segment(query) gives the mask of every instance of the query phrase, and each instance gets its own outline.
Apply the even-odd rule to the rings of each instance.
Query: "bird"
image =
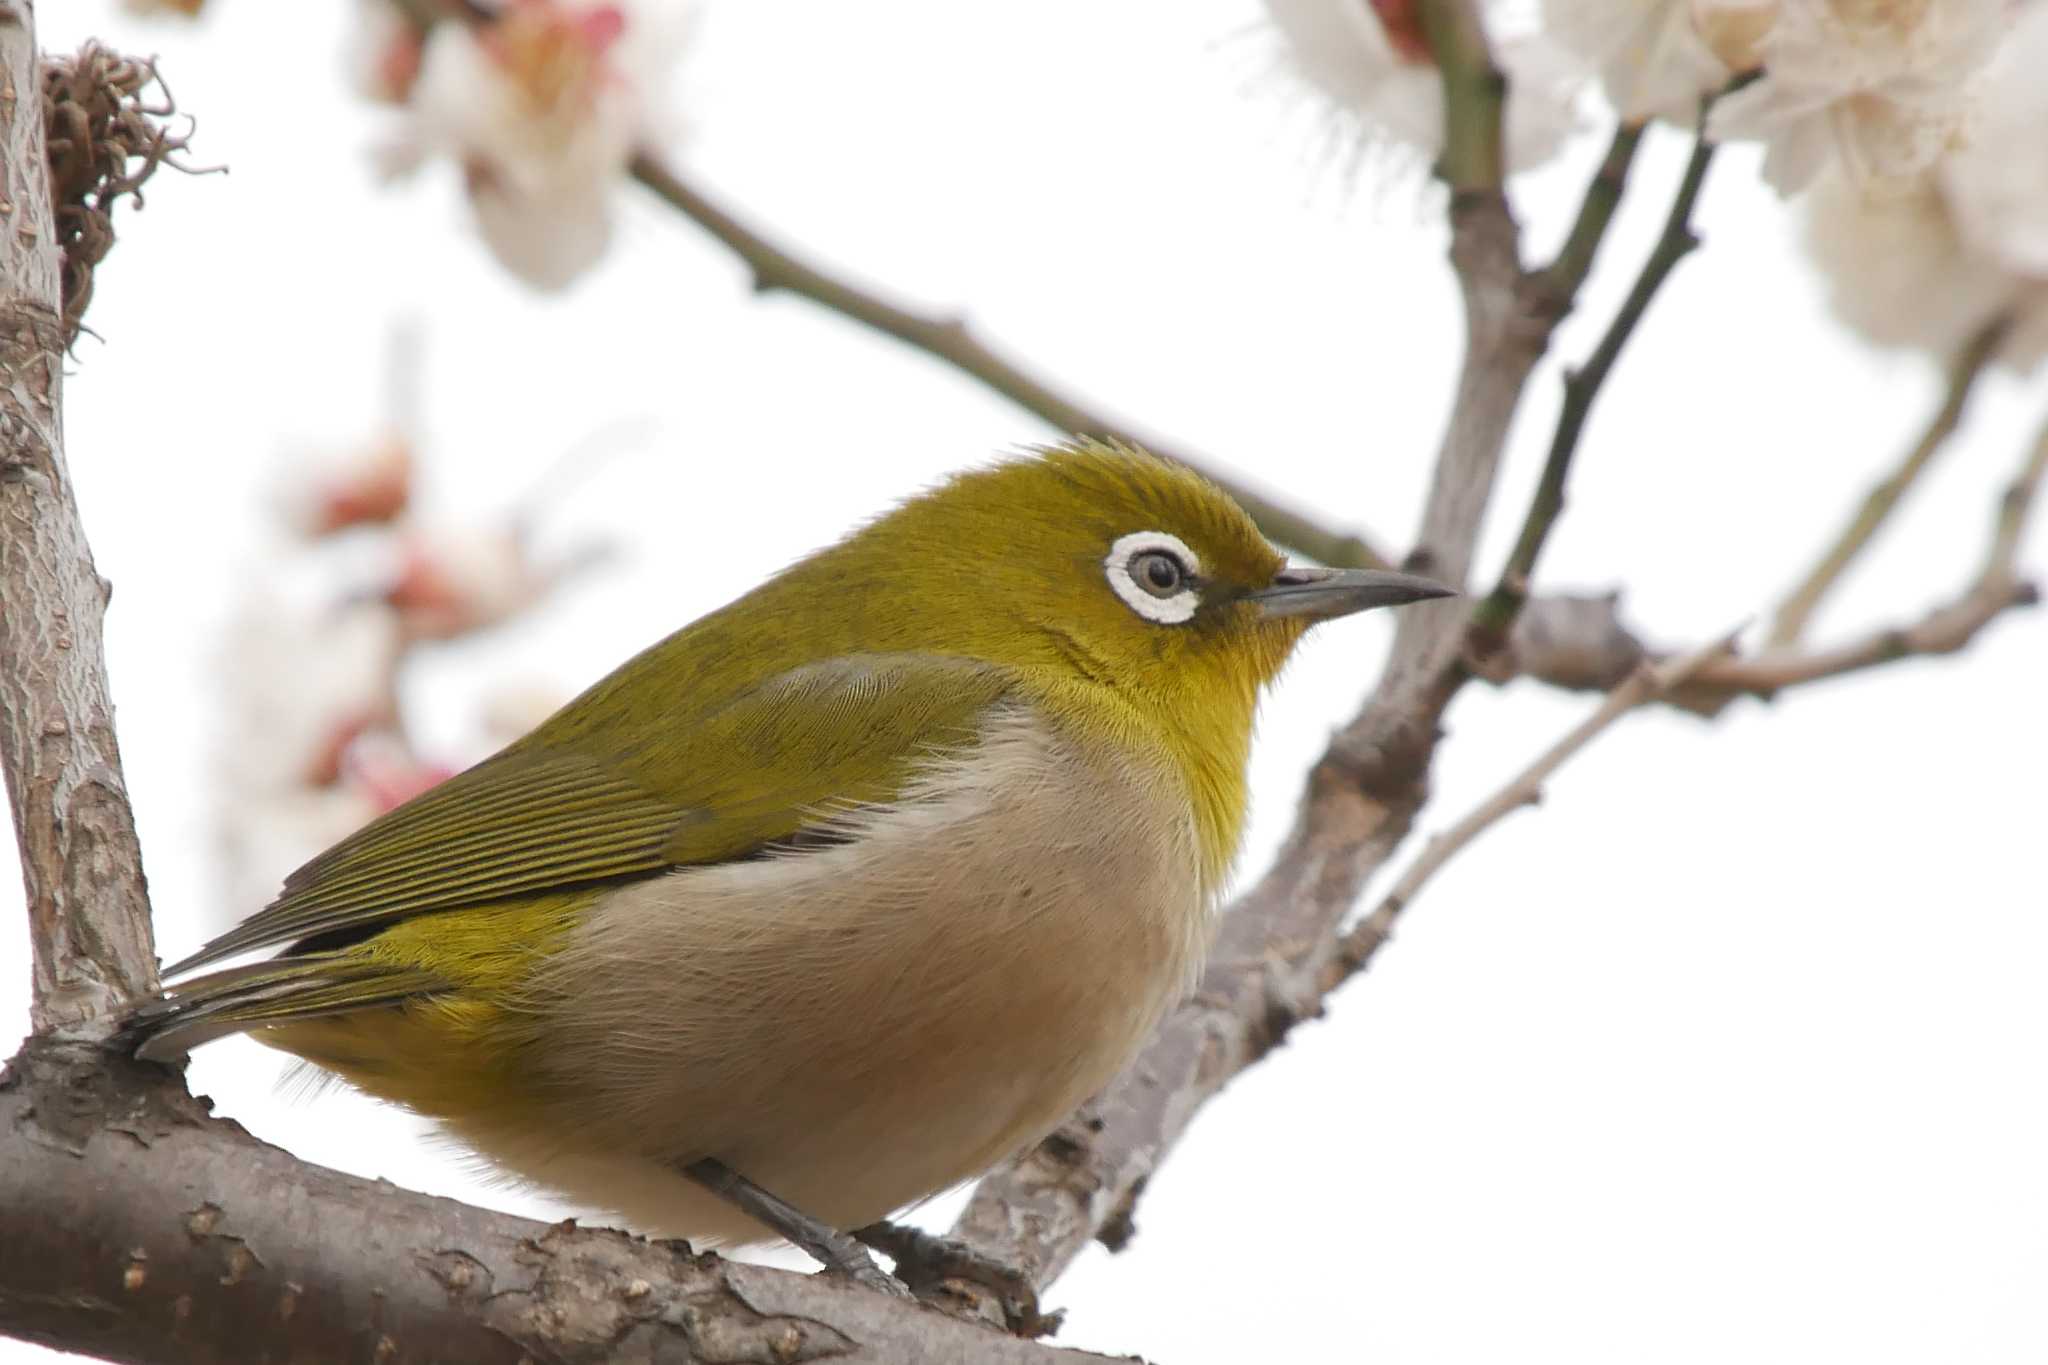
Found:
[[[660,1235],[736,1245],[784,1234],[838,1269],[860,1270],[845,1233],[970,1179],[1043,1136],[1116,1075],[1196,980],[1247,816],[1246,768],[1260,694],[1315,622],[1453,593],[1412,573],[1290,565],[1231,497],[1193,469],[1124,444],[1076,439],[957,473],[639,653],[508,747],[373,821],[292,873],[268,905],[167,971],[168,987],[131,1013],[123,1035],[140,1058],[174,1063],[203,1042],[239,1031],[431,1120],[514,1179]]]

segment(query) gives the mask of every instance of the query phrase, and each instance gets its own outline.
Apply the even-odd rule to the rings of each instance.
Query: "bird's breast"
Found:
[[[855,811],[832,822],[839,841],[742,863],[686,870],[614,891],[599,905],[541,982],[558,1015],[548,1062],[581,1090],[594,1078],[607,1098],[581,1115],[604,1143],[662,1147],[667,1159],[715,1155],[787,1198],[828,1218],[867,1219],[964,1178],[1048,1130],[1125,1063],[1200,967],[1209,921],[1189,794],[1167,764],[1093,751],[1025,706],[1007,704],[989,717],[978,745],[929,765],[897,803]]]

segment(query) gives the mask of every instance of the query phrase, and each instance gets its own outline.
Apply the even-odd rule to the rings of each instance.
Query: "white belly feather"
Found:
[[[967,757],[935,765],[897,806],[846,820],[847,842],[738,864],[684,870],[613,892],[549,970],[547,996],[567,1002],[551,1012],[546,1071],[573,1079],[580,1102],[537,1135],[463,1128],[464,1136],[526,1176],[663,1234],[747,1240],[759,1230],[672,1172],[678,1164],[710,1155],[814,1215],[847,1228],[970,1177],[1047,1130],[1114,1076],[1197,972],[1210,927],[1188,797],[1176,774],[1115,768],[1083,754],[1024,709],[1012,707],[991,722],[982,744]]]

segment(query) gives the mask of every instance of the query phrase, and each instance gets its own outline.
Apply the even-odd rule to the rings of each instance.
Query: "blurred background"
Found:
[[[2022,611],[1952,659],[1912,660],[1701,720],[1665,710],[1630,717],[1440,875],[1370,971],[1210,1107],[1144,1196],[1128,1251],[1093,1250],[1045,1298],[1069,1313],[1061,1342],[1177,1363],[1340,1358],[1379,1362],[2038,1361],[2048,1356],[2047,884],[2042,875],[2048,628]],[[610,235],[563,289],[536,290],[491,254],[441,124],[364,99],[390,54],[357,6],[212,0],[195,21],[75,0],[37,15],[51,51],[94,37],[159,61],[215,177],[158,176],[106,262],[65,391],[69,456],[100,571],[114,583],[107,643],[126,763],[167,960],[258,907],[284,872],[365,817],[482,756],[631,653],[943,473],[1054,433],[945,367],[795,298],[754,295],[736,259],[685,218],[624,181],[598,188]],[[1456,373],[1462,328],[1427,151],[1355,139],[1290,65],[1269,11],[1252,0],[1056,0],[988,7],[929,0],[702,0],[640,50],[641,136],[762,230],[902,302],[965,316],[985,338],[1134,426],[1210,456],[1219,472],[1399,551],[1411,536]],[[1833,317],[1805,242],[1807,205],[1766,185],[1754,144],[1722,152],[1696,215],[1705,242],[1658,299],[1593,415],[1538,588],[1623,591],[1624,616],[1652,643],[1683,647],[1765,615],[1924,424],[1944,385],[1931,353],[1875,349]],[[2048,385],[2011,365],[1987,373],[1958,437],[1814,625],[1821,643],[1915,617],[1976,573],[1997,495],[2034,441]],[[345,1093],[295,1094],[281,1057],[236,1038],[195,1057],[191,1084],[256,1133],[312,1161],[539,1217],[575,1212],[492,1182],[412,1118]],[[1658,230],[1691,135],[1658,125],[1593,281],[1522,408],[1477,575],[1488,583],[1518,527],[1558,410],[1557,366],[1588,352]],[[1377,673],[1390,623],[1373,615],[1321,631],[1264,707],[1243,879],[1258,872],[1286,827],[1304,769]],[[1528,682],[1468,689],[1454,707],[1424,833],[1463,815],[1597,703]],[[1613,115],[1589,89],[1559,103],[1563,150],[1513,183],[1533,258],[1559,242]],[[0,1018],[25,1031],[27,972],[19,888],[0,877]],[[2037,529],[2020,558],[2040,574],[2048,541]],[[50,1354],[0,1341],[0,1361]],[[957,1196],[918,1215],[942,1228]]]

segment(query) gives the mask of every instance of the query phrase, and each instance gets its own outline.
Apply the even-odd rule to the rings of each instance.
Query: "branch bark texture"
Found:
[[[93,569],[65,463],[61,420],[62,328],[61,257],[52,210],[32,13],[26,0],[0,0],[0,754],[26,882],[34,972],[33,1022],[38,1031],[73,1029],[97,1020],[156,985],[155,964],[139,847],[123,780],[100,638],[108,587]]]
[[[55,1347],[152,1365],[238,1365],[246,1361],[598,1365],[785,1365],[822,1360],[899,1365],[1081,1365],[1107,1357],[1037,1345],[827,1276],[750,1266],[613,1231],[542,1224],[311,1166],[211,1115],[165,1071],[84,1042],[37,1039],[0,1076],[0,1329]]]

